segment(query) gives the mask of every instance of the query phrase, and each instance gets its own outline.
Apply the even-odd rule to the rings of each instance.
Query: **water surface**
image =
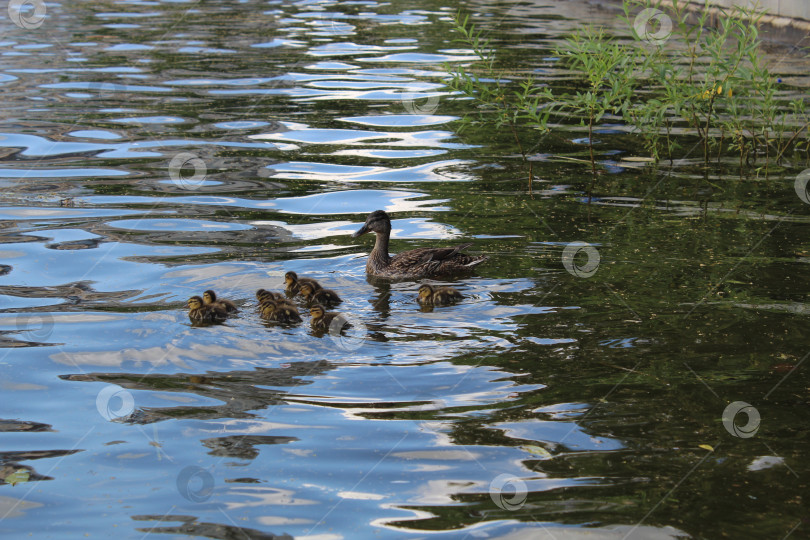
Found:
[[[2,54],[0,337],[3,448],[0,452],[0,531],[11,538],[160,537],[255,538],[673,538],[797,538],[807,534],[807,340],[809,236],[808,207],[792,188],[805,164],[800,156],[769,174],[739,176],[730,166],[706,181],[696,154],[657,170],[639,164],[639,142],[603,125],[597,150],[602,168],[594,199],[587,205],[588,171],[582,128],[573,122],[536,141],[532,195],[510,134],[494,128],[457,132],[469,104],[446,91],[444,66],[474,60],[448,32],[456,9],[430,0],[409,4],[369,2],[48,2],[41,26],[25,29],[3,18]],[[393,215],[393,250],[471,241],[470,251],[491,256],[475,275],[452,281],[466,298],[458,305],[421,311],[414,300],[419,283],[367,281],[363,267],[373,239],[350,236],[376,208]],[[464,4],[495,38],[514,73],[537,72],[556,85],[571,78],[553,59],[552,46],[584,21],[618,26],[614,14],[579,1],[508,5]],[[307,326],[266,325],[254,310],[256,288],[278,289],[290,269],[339,291],[354,325],[342,335],[314,335]],[[192,327],[184,301],[210,287],[241,306],[241,315],[215,327]],[[759,416],[754,435],[723,425],[723,411],[736,401],[750,404]],[[800,83],[808,61],[793,51],[771,53],[787,85]],[[576,262],[595,271],[565,270],[571,242],[590,244]]]

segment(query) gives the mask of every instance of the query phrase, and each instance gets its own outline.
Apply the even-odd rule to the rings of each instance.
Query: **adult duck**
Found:
[[[450,247],[434,248],[420,248],[399,253],[391,257],[388,252],[388,248],[391,231],[391,220],[385,211],[378,210],[371,213],[362,227],[352,236],[357,237],[372,231],[377,235],[375,245],[368,258],[366,268],[367,274],[381,277],[403,279],[417,279],[452,275],[471,271],[475,267],[489,258],[485,256],[469,256],[460,251],[472,245],[471,242]]]

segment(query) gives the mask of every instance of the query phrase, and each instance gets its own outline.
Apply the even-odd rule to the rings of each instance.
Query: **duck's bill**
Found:
[[[367,225],[365,225],[362,227],[357,231],[352,234],[352,238],[353,236],[355,238],[367,233],[369,229],[368,229]]]

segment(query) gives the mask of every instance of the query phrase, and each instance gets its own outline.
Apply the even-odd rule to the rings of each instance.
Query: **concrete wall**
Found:
[[[773,17],[780,18],[800,19],[810,22],[810,0],[759,0],[758,2],[755,0],[708,0],[710,5],[721,7],[730,7],[735,5],[743,7],[753,7],[757,5],[766,10],[768,15]],[[688,0],[692,3],[699,4],[704,4],[708,1],[706,0]],[[780,21],[775,21],[777,25]]]

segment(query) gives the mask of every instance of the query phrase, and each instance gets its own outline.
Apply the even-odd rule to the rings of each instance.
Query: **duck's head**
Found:
[[[325,313],[325,310],[323,306],[319,304],[315,304],[317,305],[313,305],[310,309],[310,315],[315,319],[319,319],[323,317]]]
[[[364,225],[351,236],[358,237],[369,232],[380,233],[387,233],[391,231],[391,221],[387,213],[381,210],[378,210],[373,212],[368,216]]]
[[[311,283],[302,283],[299,290],[304,297],[308,297],[314,293],[314,288]]]
[[[426,299],[433,295],[434,291],[433,286],[426,284],[424,284],[419,287],[418,292],[418,297],[421,299]]]
[[[292,271],[290,271],[285,274],[285,284],[290,285],[296,283],[298,279],[298,277],[296,273]]]
[[[216,295],[214,291],[212,290],[206,290],[203,294],[203,301],[205,304],[209,304],[215,302],[216,300]]]
[[[202,307],[204,302],[202,298],[199,296],[194,296],[188,299],[187,305],[191,310],[198,309]]]
[[[260,303],[266,300],[271,300],[275,299],[275,295],[272,293],[263,289],[261,289],[256,293],[257,301],[258,299]]]

